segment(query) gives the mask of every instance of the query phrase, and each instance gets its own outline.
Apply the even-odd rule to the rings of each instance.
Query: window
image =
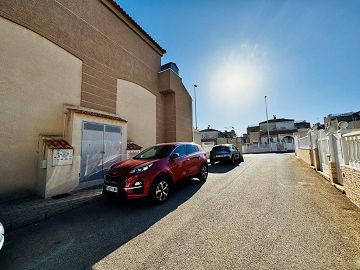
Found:
[[[179,146],[175,149],[174,153],[178,153],[180,157],[187,155],[186,146],[187,145],[181,145]]]
[[[157,146],[154,146],[147,149],[143,151],[133,158],[136,159],[156,159],[163,158],[169,155],[173,149],[175,147],[172,145],[161,145]]]
[[[229,150],[229,147],[221,145],[219,146],[215,146],[212,150],[218,151],[219,150]]]
[[[194,153],[199,151],[198,147],[194,145],[188,144],[190,145],[186,145],[186,149],[187,155]]]

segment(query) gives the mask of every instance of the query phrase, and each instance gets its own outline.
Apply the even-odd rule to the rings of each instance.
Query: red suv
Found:
[[[128,199],[139,198],[148,196],[156,203],[161,203],[165,201],[171,191],[174,184],[181,180],[194,177],[198,178],[202,181],[206,181],[208,174],[208,167],[207,160],[205,153],[199,145],[191,143],[168,143],[156,145],[144,150],[133,158],[113,164],[105,177],[103,189],[103,194],[113,196],[124,197]]]

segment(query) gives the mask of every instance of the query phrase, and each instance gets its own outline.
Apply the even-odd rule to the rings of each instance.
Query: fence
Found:
[[[297,146],[302,149],[311,149],[311,142],[310,137],[308,134],[307,136],[300,138],[298,138],[298,142]]]
[[[344,153],[344,164],[356,169],[360,169],[360,131],[355,131],[357,132],[352,132],[344,135],[343,137]]]
[[[300,138],[295,136],[295,154],[311,165],[314,165],[315,169],[322,171],[333,184],[343,186],[343,189],[352,202],[360,207],[360,130],[357,131],[341,130],[337,132],[330,132],[311,130],[308,135]],[[318,167],[316,164],[318,159]]]
[[[208,158],[210,156],[210,152],[214,146],[216,144],[213,142],[202,142],[201,146],[202,146],[203,149],[206,153]]]
[[[276,143],[271,143],[269,147],[269,144],[246,144],[242,145],[242,152],[245,153],[258,153],[277,152],[285,152],[294,151],[295,149],[294,143],[280,142]]]

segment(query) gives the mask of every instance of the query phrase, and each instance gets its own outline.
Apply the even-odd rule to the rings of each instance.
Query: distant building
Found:
[[[325,125],[318,122],[314,124],[313,123],[312,129],[315,130],[325,129]]]
[[[311,126],[309,122],[306,122],[306,120],[301,120],[303,121],[295,121],[294,123],[295,127],[298,131],[302,130],[306,130],[311,128]]]
[[[249,134],[245,133],[241,136],[237,138],[240,140],[241,144],[243,144],[247,143],[249,138],[248,139],[248,135]]]
[[[260,141],[260,128],[257,124],[257,126],[249,126],[247,129],[247,142],[252,144],[259,143]]]
[[[275,115],[274,118],[267,121],[262,121],[256,126],[249,126],[247,129],[247,142],[251,144],[269,144],[269,136],[271,143],[288,143],[292,144],[294,140],[293,139],[293,133],[299,131],[310,129],[310,123],[305,121],[294,121],[294,119],[278,118],[277,119]],[[267,133],[269,129],[269,134]]]
[[[221,133],[219,130],[213,129],[208,126],[208,128],[199,131],[201,136],[201,141],[203,142],[207,142],[211,141],[216,142],[217,138],[219,138]]]
[[[332,126],[336,129],[339,129],[339,122],[346,122],[349,124],[347,128],[352,129],[360,128],[360,111],[356,112],[351,112],[336,114],[330,114],[324,117],[324,122],[325,128],[330,128],[328,127]]]
[[[270,142],[274,142],[273,143],[285,141],[285,142],[292,143],[293,141],[293,133],[297,131],[296,127],[295,129],[294,119],[276,118],[275,116],[274,119],[270,119],[268,122],[264,121],[259,123],[260,131],[260,141],[263,145],[264,144],[270,143],[268,141],[268,125],[269,127]]]

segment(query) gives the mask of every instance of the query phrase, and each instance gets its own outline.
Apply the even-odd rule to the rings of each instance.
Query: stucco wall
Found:
[[[260,132],[250,132],[249,135],[249,139],[250,143],[259,143],[260,141]]]
[[[0,153],[2,157],[0,165],[0,193],[25,189],[34,190],[37,167],[37,157],[39,134],[47,134],[62,135],[64,123],[63,110],[63,103],[80,105],[82,68],[82,62],[74,56],[46,39],[23,27],[0,17],[0,91],[1,95],[0,104]]]
[[[90,108],[115,113],[116,107],[117,77],[139,84],[153,93],[157,93],[157,73],[160,69],[160,63],[161,55],[156,51],[135,31],[126,23],[126,19],[109,4],[110,0],[74,1],[64,0],[32,1],[12,0],[14,1],[0,1],[0,15],[26,27],[43,36],[70,52],[83,61],[83,72],[81,105]]]
[[[159,116],[166,129],[164,130],[165,140],[163,141],[192,141],[193,132],[192,129],[192,99],[183,84],[181,78],[171,70],[169,69],[159,73],[159,90],[162,95],[163,105],[162,114]]]
[[[122,14],[114,7],[111,0],[94,0],[90,1],[72,0],[57,0],[39,1],[7,0],[0,2],[0,15],[37,33],[58,45],[78,58],[83,62],[81,89],[81,106],[112,113],[116,113],[117,105],[117,79],[122,79],[139,85],[156,96],[156,142],[163,142],[167,140],[169,129],[166,124],[166,120],[163,114],[167,110],[165,100],[159,90],[158,74],[160,70],[162,51],[147,38]],[[189,109],[189,101],[186,101],[186,109],[181,111],[188,113],[184,118],[183,125],[189,124],[192,113]],[[187,139],[192,132],[191,124],[180,131],[181,137]],[[180,113],[177,118],[182,119]],[[183,128],[181,123],[178,128]],[[191,100],[190,95],[186,98]]]
[[[343,166],[345,167],[342,167],[344,188],[347,196],[351,201],[359,207],[360,207],[360,170],[357,170],[347,166]]]
[[[156,144],[156,96],[151,93],[142,87],[136,84],[123,80],[117,80],[117,100],[116,113],[128,121],[128,139],[145,148],[150,146]]]
[[[201,138],[206,139],[215,139],[219,137],[219,131],[202,131],[201,133],[200,131],[201,137]]]

